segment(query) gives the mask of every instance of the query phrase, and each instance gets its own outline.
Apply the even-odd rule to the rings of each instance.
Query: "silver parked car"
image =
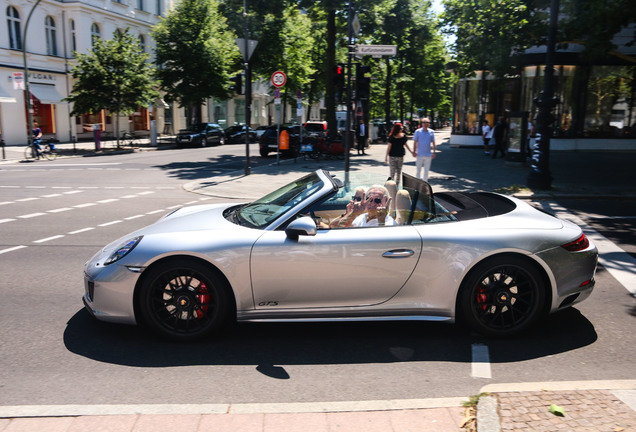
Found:
[[[335,221],[355,205],[354,188],[378,183],[377,179],[352,173],[347,184],[319,169],[251,203],[203,205],[179,208],[153,224],[109,244],[86,263],[84,305],[98,319],[117,323],[144,324],[161,336],[187,342],[207,335],[229,320],[249,321],[360,320],[408,319],[462,322],[485,336],[509,336],[525,330],[544,315],[574,305],[592,294],[598,251],[578,226],[536,209],[522,201],[494,193],[432,193],[429,184],[404,174],[402,187],[395,195],[395,211],[387,200],[384,226],[356,227]],[[366,202],[374,200],[368,188]]]

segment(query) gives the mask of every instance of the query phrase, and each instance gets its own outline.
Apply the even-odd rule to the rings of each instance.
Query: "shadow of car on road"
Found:
[[[64,336],[64,342],[67,349],[74,354],[102,362],[135,367],[163,367],[201,365],[251,365],[267,369],[267,365],[294,364],[357,364],[428,361],[471,363],[471,344],[476,343],[488,344],[493,362],[502,363],[521,361],[544,357],[577,349],[594,343],[598,337],[593,326],[575,307],[548,317],[528,332],[511,339],[487,339],[467,333],[461,326],[422,321],[301,323],[241,323],[231,326],[218,335],[194,343],[184,344],[157,339],[140,327],[104,323],[96,320],[85,310],[80,310],[68,321]]]

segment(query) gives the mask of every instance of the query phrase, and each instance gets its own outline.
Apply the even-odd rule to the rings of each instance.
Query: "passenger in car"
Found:
[[[366,194],[366,188],[359,186],[354,189],[354,193],[351,200],[349,202],[346,207],[346,211],[341,216],[334,219],[330,222],[329,227],[334,228],[348,226],[341,220],[348,214],[355,212],[359,214],[364,211],[364,202]]]

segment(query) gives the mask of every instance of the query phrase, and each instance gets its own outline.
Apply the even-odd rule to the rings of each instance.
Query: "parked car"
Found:
[[[99,320],[125,324],[143,324],[162,337],[185,342],[209,335],[228,321],[406,320],[459,321],[485,336],[510,336],[528,329],[546,314],[565,309],[586,299],[592,293],[599,251],[578,226],[532,207],[522,200],[493,193],[432,192],[429,184],[403,173],[402,188],[396,195],[397,225],[335,228],[356,187],[382,184],[386,176],[378,179],[367,173],[352,171],[347,184],[323,170],[316,170],[251,203],[209,204],[178,208],[151,225],[127,235],[107,245],[85,264],[83,301],[88,311]]]
[[[276,153],[278,150],[278,144],[279,130],[278,126],[269,126],[259,138],[259,152],[262,157],[267,157],[269,153]],[[289,137],[289,149],[281,149],[281,156],[291,157],[295,157],[299,155],[300,151],[300,126],[292,124],[280,125],[280,134],[286,131]]]
[[[227,143],[245,143],[245,135],[246,125],[238,125],[226,128],[224,132]],[[257,142],[257,135],[255,130],[250,127],[249,130],[249,142]]]
[[[258,126],[255,131],[257,136],[257,140],[261,138],[260,137],[265,131],[269,126]]]
[[[223,129],[218,124],[212,123],[198,123],[179,131],[176,138],[176,143],[178,147],[195,146],[205,147],[212,144],[223,145],[225,142],[225,137]]]
[[[327,121],[307,121],[303,126],[305,133],[310,136],[321,137],[326,136],[327,132]]]

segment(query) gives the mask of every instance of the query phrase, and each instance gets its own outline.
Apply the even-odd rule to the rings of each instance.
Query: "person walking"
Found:
[[[366,141],[366,136],[365,125],[363,119],[359,119],[359,124],[357,128],[357,147],[358,155],[363,154],[361,155],[366,155],[365,151]]]
[[[505,144],[508,138],[508,124],[504,116],[500,116],[497,123],[494,128],[493,134],[492,135],[495,141],[495,147],[492,158],[495,159],[500,151],[501,153],[501,158],[505,157]]]
[[[385,162],[389,162],[390,176],[396,183],[398,186],[400,183],[402,170],[405,153],[405,146],[412,155],[414,153],[407,144],[408,138],[404,131],[403,125],[400,123],[395,123],[388,137],[387,150],[385,158]]]
[[[416,155],[416,177],[428,182],[429,173],[432,161],[435,157],[436,147],[434,130],[429,128],[430,122],[429,118],[424,118],[421,123],[421,127],[416,130],[413,137],[414,145],[413,154]],[[423,176],[420,176],[423,167],[424,169]]]
[[[484,146],[484,153],[485,155],[489,155],[491,154],[489,150],[489,142],[492,136],[492,130],[490,126],[489,125],[487,120],[482,121],[482,135]]]

